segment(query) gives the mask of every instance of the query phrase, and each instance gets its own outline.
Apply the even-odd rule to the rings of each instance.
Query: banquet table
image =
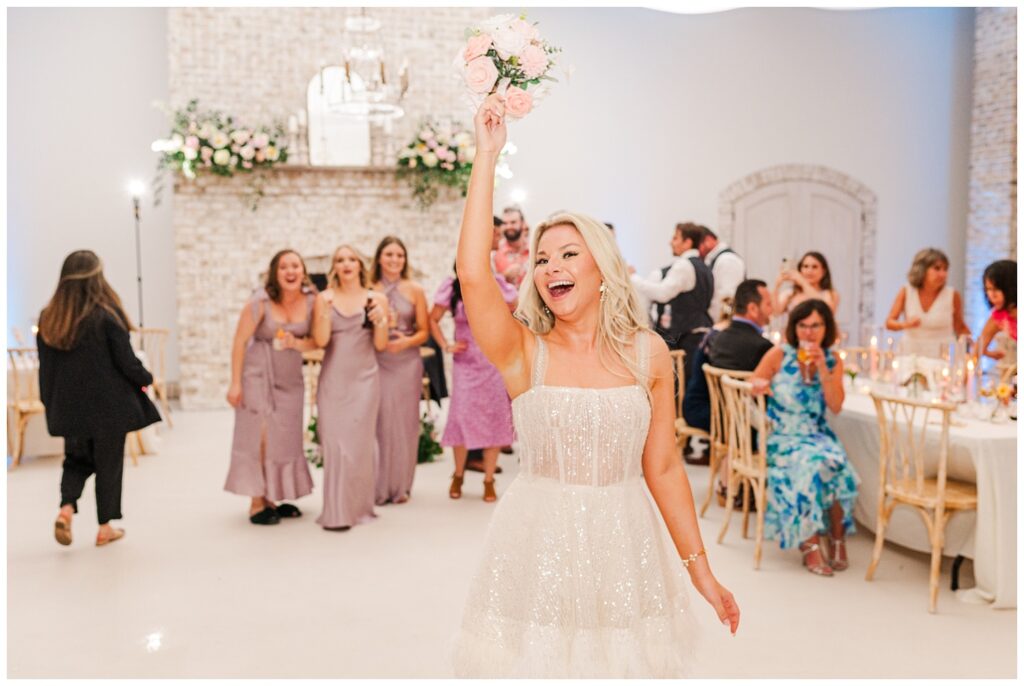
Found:
[[[1016,461],[1017,425],[1015,421],[999,424],[984,420],[954,415],[949,434],[948,476],[953,479],[976,483],[978,491],[978,508],[976,512],[961,512],[952,516],[946,528],[944,555],[962,555],[973,559],[976,587],[959,592],[958,597],[967,602],[990,602],[994,608],[1016,608]],[[860,479],[859,491],[854,518],[871,531],[875,530],[879,497],[879,431],[874,404],[869,395],[847,389],[846,399],[839,415],[830,414],[829,421],[843,445]],[[886,540],[917,551],[930,552],[927,530],[919,515],[909,507],[897,506],[884,535]],[[935,470],[937,463],[937,453],[929,449],[930,469]],[[940,429],[937,425],[928,432],[937,442]],[[886,564],[883,552],[880,569]]]

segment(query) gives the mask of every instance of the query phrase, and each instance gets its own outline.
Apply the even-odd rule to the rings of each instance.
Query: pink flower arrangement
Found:
[[[525,15],[518,16],[506,14],[492,17],[467,31],[467,42],[455,58],[454,66],[465,85],[470,106],[474,112],[489,94],[498,93],[505,98],[507,116],[511,119],[519,119],[529,113],[546,94],[549,82],[557,81],[550,75],[555,63],[555,55],[561,51],[542,39],[536,26],[526,20]]]

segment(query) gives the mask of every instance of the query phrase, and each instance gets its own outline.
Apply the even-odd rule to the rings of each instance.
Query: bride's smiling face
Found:
[[[597,302],[602,277],[592,254],[578,230],[570,224],[560,224],[547,229],[539,239],[535,258],[534,283],[544,303],[556,317],[564,317]]]

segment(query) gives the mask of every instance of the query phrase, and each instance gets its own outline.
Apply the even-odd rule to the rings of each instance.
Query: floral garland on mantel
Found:
[[[224,177],[232,177],[237,173],[250,174],[255,171],[271,168],[288,160],[288,150],[283,127],[280,123],[251,127],[237,126],[233,117],[218,111],[200,111],[197,99],[192,99],[185,108],[167,112],[173,121],[169,138],[155,140],[150,149],[161,154],[157,167],[157,178],[154,182],[155,204],[159,204],[159,192],[162,188],[161,178],[165,171],[182,175],[187,180],[194,180],[199,174],[208,173]],[[251,185],[253,198],[252,209],[257,209],[259,200],[262,196],[262,179],[255,177]]]

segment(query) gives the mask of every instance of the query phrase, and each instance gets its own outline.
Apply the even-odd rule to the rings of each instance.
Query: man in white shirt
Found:
[[[706,227],[703,227],[704,236],[697,246],[701,257],[712,271],[714,278],[714,293],[709,313],[714,323],[722,319],[722,311],[723,301],[727,298],[731,299],[740,283],[746,279],[745,264],[741,257],[726,244],[719,241],[716,234]]]
[[[671,349],[686,350],[688,359],[704,334],[712,325],[708,310],[714,289],[712,272],[701,259],[697,247],[703,239],[703,229],[696,224],[686,223],[676,225],[670,245],[676,260],[662,272],[662,279],[644,279],[631,268],[631,281],[640,295],[649,300],[667,305],[671,308],[667,315],[669,326],[657,326],[656,330],[666,341]]]

